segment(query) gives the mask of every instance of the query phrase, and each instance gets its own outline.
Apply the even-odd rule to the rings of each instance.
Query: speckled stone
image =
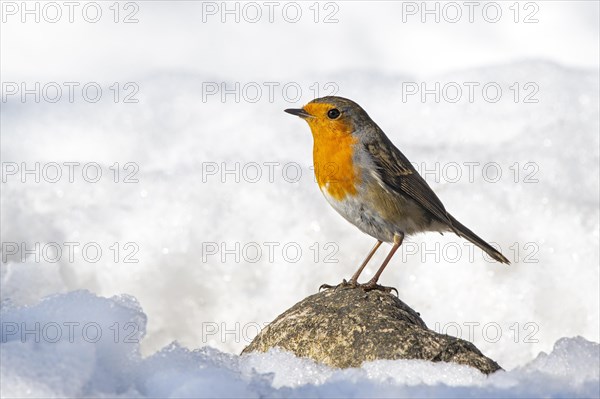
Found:
[[[275,319],[243,350],[242,354],[258,351],[264,352],[275,346],[292,352],[301,357],[306,357],[337,368],[359,367],[363,362],[379,359],[420,359],[435,362],[441,361],[452,362],[477,368],[483,373],[489,374],[501,369],[497,363],[486,357],[470,342],[435,332],[429,329],[417,313],[394,295],[379,290],[365,291],[360,288],[341,288],[337,290],[329,289],[310,296],[298,303]]]

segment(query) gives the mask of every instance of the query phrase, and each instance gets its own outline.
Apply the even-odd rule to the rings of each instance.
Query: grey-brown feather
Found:
[[[380,176],[381,180],[392,190],[400,194],[408,196],[418,203],[438,221],[448,225],[451,229],[452,223],[444,206],[441,201],[404,155],[391,142],[383,132],[381,132],[379,143],[375,141],[371,142],[365,144],[366,149],[371,154]]]
[[[510,263],[502,254],[449,214],[440,200],[427,183],[419,174],[410,162],[378,127],[379,139],[364,143],[366,149],[371,155],[379,175],[379,180],[385,184],[391,190],[401,196],[404,195],[409,197],[420,205],[429,213],[430,217],[439,223],[445,224],[449,229],[459,236],[467,239],[487,253],[497,261],[508,264]]]

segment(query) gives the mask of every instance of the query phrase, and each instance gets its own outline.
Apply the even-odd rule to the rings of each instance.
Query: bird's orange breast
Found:
[[[339,201],[350,195],[355,195],[357,191],[357,186],[360,182],[360,176],[353,162],[355,146],[359,140],[353,136],[351,127],[342,120],[328,120],[324,118],[307,119],[314,138],[313,158],[316,179],[321,191],[326,190],[329,195]],[[326,104],[308,104],[304,110],[314,115],[321,115],[323,111],[315,108],[326,106]]]

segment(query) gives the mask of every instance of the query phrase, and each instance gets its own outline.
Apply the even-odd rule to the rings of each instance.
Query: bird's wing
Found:
[[[364,145],[370,154],[378,170],[379,179],[385,186],[388,190],[411,198],[432,214],[435,218],[451,227],[452,223],[444,206],[440,200],[433,191],[408,160],[393,144],[381,131],[381,141],[377,142],[373,141]]]

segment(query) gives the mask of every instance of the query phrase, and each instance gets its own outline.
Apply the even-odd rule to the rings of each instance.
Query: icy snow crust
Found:
[[[572,69],[546,62],[530,61],[454,72],[427,78],[432,82],[497,81],[505,92],[500,102],[421,103],[417,98],[402,103],[400,87],[404,81],[421,81],[413,76],[387,75],[356,71],[291,79],[308,88],[316,81],[337,81],[339,94],[359,102],[413,163],[430,170],[454,162],[462,166],[463,177],[454,183],[430,173],[425,177],[452,214],[486,240],[497,242],[514,264],[508,267],[485,260],[477,250],[471,260],[462,240],[452,235],[429,234],[412,237],[405,243],[429,249],[457,244],[465,250],[458,261],[399,252],[380,282],[398,287],[401,299],[421,313],[428,327],[467,339],[509,371],[487,378],[461,366],[410,361],[375,361],[355,370],[334,370],[279,352],[239,358],[235,356],[253,337],[260,327],[325,283],[336,283],[349,275],[374,243],[332,211],[318,192],[311,169],[312,140],[307,125],[282,111],[310,100],[310,91],[297,105],[282,101],[249,103],[221,102],[219,97],[204,102],[200,93],[203,80],[226,80],[198,74],[159,74],[140,79],[139,104],[40,104],[12,101],[2,105],[2,162],[99,162],[105,178],[93,185],[80,179],[52,183],[12,180],[2,186],[2,242],[28,243],[98,242],[105,254],[98,263],[85,262],[78,252],[71,262],[65,254],[57,263],[10,257],[0,267],[2,310],[2,394],[8,396],[305,396],[440,396],[459,397],[504,396],[598,397],[599,285],[599,172],[598,75],[596,70]],[[259,243],[264,253],[256,262],[203,252],[203,243],[217,243],[233,249],[236,244]],[[539,84],[538,103],[514,103],[509,87],[516,81]],[[470,182],[464,162],[498,163],[505,175],[494,184],[482,177],[481,165]],[[224,161],[228,169],[254,162],[262,166],[262,177],[256,182],[220,174]],[[113,163],[140,165],[135,184],[113,183]],[[298,262],[285,261],[281,249],[287,243],[296,243],[303,251]],[[292,183],[281,176],[287,163],[296,163],[302,170],[301,179]],[[40,342],[31,334],[21,338],[21,323],[41,323]],[[123,263],[124,243],[137,243],[136,263]],[[532,182],[523,181],[534,170],[523,166],[530,161],[538,166]],[[280,243],[271,261],[265,242]],[[202,174],[208,163],[221,169],[217,175]],[[269,181],[267,162],[277,162],[273,181]],[[117,241],[121,250],[118,262],[109,248]],[[372,276],[384,250],[364,273]],[[56,324],[61,326],[62,337],[54,344]],[[520,163],[517,181],[510,166]],[[74,342],[69,342],[68,325],[74,329]],[[295,168],[290,168],[288,180],[295,177]],[[315,262],[314,243],[320,251]],[[338,262],[325,262],[327,254]]]
[[[364,363],[361,368],[338,370],[278,350],[239,357],[210,347],[192,350],[173,343],[147,358],[141,358],[138,341],[143,336],[146,317],[133,297],[128,296],[98,297],[84,290],[48,297],[35,306],[19,307],[6,303],[2,306],[1,317],[4,324],[1,348],[2,397],[86,397],[90,396],[139,397],[378,397],[597,397],[600,380],[600,346],[581,337],[559,339],[550,354],[540,353],[537,358],[523,366],[507,372],[498,372],[488,377],[469,367],[445,363],[431,363],[423,361],[383,360]],[[35,343],[35,336],[7,333],[6,323],[26,324],[32,331],[34,321],[41,322],[40,332],[51,321],[61,325],[67,322],[81,326],[89,324],[92,319],[101,327],[83,333],[75,326],[73,335],[65,334],[53,344],[46,341],[56,336],[47,326],[40,336],[40,343]],[[127,338],[116,337],[110,327],[117,323],[123,326],[129,323],[143,328]],[[98,339],[96,332],[102,330],[102,337]]]

